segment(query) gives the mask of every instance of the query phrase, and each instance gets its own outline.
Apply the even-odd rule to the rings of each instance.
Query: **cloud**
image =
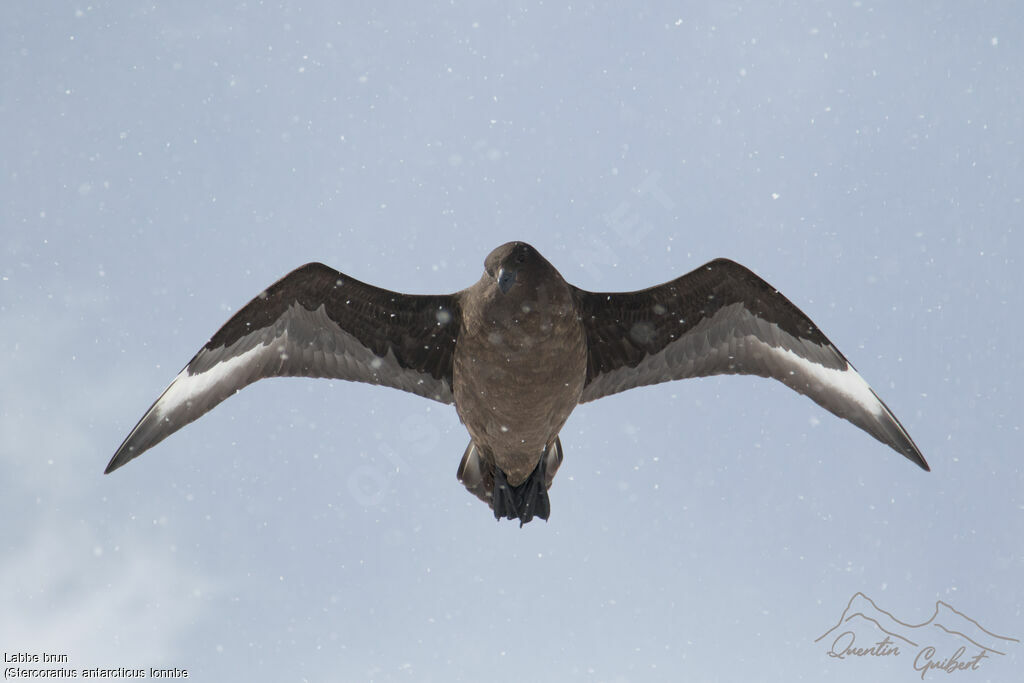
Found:
[[[103,546],[94,530],[66,529],[66,520],[59,524],[47,523],[28,531],[26,541],[12,548],[0,568],[0,583],[7,593],[0,637],[6,652],[67,653],[70,666],[154,666],[180,659],[178,640],[195,620],[213,591],[210,581],[176,561],[173,551],[144,541],[129,552]]]
[[[92,356],[112,353],[91,342],[102,332],[102,299],[96,291],[82,292],[69,304],[79,315],[54,315],[35,297],[14,298],[7,312],[17,324],[9,326],[0,359],[0,374],[5,388],[0,416],[0,513],[6,522],[0,532],[0,577],[4,607],[0,624],[0,640],[6,653],[66,653],[71,668],[173,665],[189,628],[216,593],[214,582],[175,553],[174,529],[133,522],[130,512],[119,518],[110,512],[131,505],[137,516],[152,517],[145,497],[140,502],[117,492],[108,500],[101,485],[104,456],[114,448],[107,442],[117,421],[118,396],[127,386],[121,373],[109,373],[105,364]],[[68,340],[87,341],[69,352]],[[32,291],[28,281],[21,291]]]

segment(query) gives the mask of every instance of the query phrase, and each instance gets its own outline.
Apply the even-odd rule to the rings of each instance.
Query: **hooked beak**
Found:
[[[516,272],[514,269],[502,268],[498,271],[497,278],[497,283],[500,290],[503,294],[507,293],[512,286],[516,281]]]

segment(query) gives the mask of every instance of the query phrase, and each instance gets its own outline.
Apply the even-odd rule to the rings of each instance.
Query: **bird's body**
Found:
[[[676,379],[721,374],[750,374],[774,378],[848,420],[925,469],[927,464],[898,420],[808,317],[768,284],[742,266],[721,258],[666,284],[632,293],[592,293],[572,286],[530,245],[513,241],[494,250],[485,260],[485,273],[474,286],[451,295],[423,296],[405,295],[367,285],[320,264],[308,264],[283,277],[235,314],[205,345],[143,417],[112,458],[106,471],[113,471],[253,381],[270,376],[330,377],[386,385],[454,405],[471,438],[457,474],[468,490],[490,504],[496,517],[519,518],[521,523],[550,514],[547,492],[563,456],[558,434],[577,404],[635,387]]]
[[[575,312],[571,288],[544,260],[536,266],[549,268],[553,276],[538,284],[521,275],[523,291],[514,298],[489,287],[487,274],[470,291],[466,299],[475,303],[463,306],[461,328],[454,356],[453,390],[456,408],[472,439],[487,459],[501,468],[512,486],[521,485],[535,468],[541,456],[553,441],[579,401],[586,375],[586,345],[584,327]]]

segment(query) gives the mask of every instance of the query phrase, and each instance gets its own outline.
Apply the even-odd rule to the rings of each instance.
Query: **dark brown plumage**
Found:
[[[238,311],[203,347],[150,408],[113,456],[105,472],[112,472],[255,380],[276,376],[329,377],[389,386],[454,405],[472,437],[457,474],[468,490],[490,504],[496,516],[528,522],[535,516],[549,518],[548,490],[564,455],[557,435],[576,405],[624,390],[670,380],[719,374],[750,374],[774,378],[849,421],[927,470],[926,462],[903,427],[825,335],[790,301],[746,268],[725,259],[717,259],[673,281],[641,291],[626,293],[591,293],[572,286],[530,245],[513,241],[494,250],[486,259],[484,276],[472,287],[452,295],[414,296],[372,287],[318,263],[308,264],[285,276]]]

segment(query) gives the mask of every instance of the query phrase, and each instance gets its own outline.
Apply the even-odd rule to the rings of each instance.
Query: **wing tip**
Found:
[[[138,456],[147,449],[143,448],[141,449],[134,445],[128,445],[131,440],[131,434],[122,445],[118,449],[108,463],[103,473],[106,475],[111,473],[123,466]]]
[[[910,457],[911,461],[918,465],[921,469],[927,472],[931,472],[931,468],[919,451],[914,453],[914,457]]]
[[[931,469],[920,450],[916,445],[913,440],[896,418],[889,411],[889,414],[896,425],[899,429],[903,442],[898,450],[908,459],[926,472],[930,472]]]
[[[120,448],[111,459],[104,470],[103,474],[108,475],[128,462],[131,458],[131,456],[127,456]]]
[[[931,468],[916,445],[899,423],[894,418],[894,423],[900,427],[900,438],[895,441],[888,441],[887,444],[906,458],[926,472],[931,472]]]
[[[880,438],[881,441],[889,446],[926,472],[930,472],[931,469],[921,452],[906,431],[890,412],[888,412],[893,424],[898,428],[898,434],[887,438]]]

